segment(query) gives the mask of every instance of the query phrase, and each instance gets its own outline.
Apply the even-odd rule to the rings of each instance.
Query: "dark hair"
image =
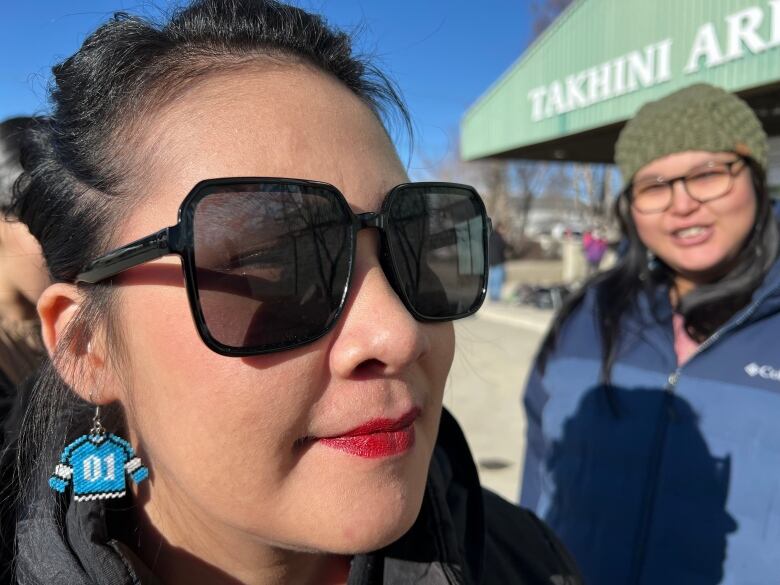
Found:
[[[329,27],[321,17],[272,0],[197,0],[161,25],[120,12],[88,37],[78,52],[53,68],[52,115],[32,133],[24,155],[25,173],[17,188],[14,211],[41,243],[53,280],[71,282],[86,263],[108,250],[110,235],[123,215],[135,202],[130,184],[133,174],[133,139],[141,129],[137,121],[174,96],[184,86],[209,74],[268,59],[284,63],[305,63],[337,78],[372,109],[385,126],[394,112],[410,131],[411,126],[406,108],[392,82],[366,60],[353,54],[349,35]],[[67,365],[48,363],[34,389],[19,443],[23,498],[33,499],[37,490],[46,489],[45,477],[51,470],[58,452],[69,438],[88,430],[89,405],[75,397],[57,372]],[[104,327],[113,352],[121,356],[111,318],[111,283],[84,287],[85,300],[61,344],[83,344],[97,327]]]
[[[30,117],[16,117],[7,119],[0,123],[0,212],[8,214],[12,199],[13,185],[22,172],[22,168],[20,163],[21,149],[24,133],[34,124],[34,119]]]
[[[624,192],[616,200],[615,207],[626,249],[613,268],[592,278],[579,290],[568,299],[556,317],[540,349],[537,365],[543,373],[567,321],[581,304],[591,289],[595,294],[596,319],[598,323],[602,350],[601,383],[609,386],[613,366],[620,350],[622,320],[629,311],[636,310],[639,296],[645,294],[656,317],[660,314],[656,301],[658,286],[672,286],[674,273],[660,261],[648,262],[648,248],[640,240],[631,215],[628,195]],[[708,338],[737,312],[748,304],[778,256],[778,228],[768,191],[764,169],[751,159],[745,159],[750,172],[757,200],[756,215],[752,231],[747,238],[730,272],[716,282],[698,287],[683,297],[675,310],[683,316],[687,332],[698,342]]]

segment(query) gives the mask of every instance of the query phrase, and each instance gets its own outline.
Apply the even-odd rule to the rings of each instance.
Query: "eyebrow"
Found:
[[[731,162],[732,159],[725,159],[713,157],[704,160],[689,167],[685,172],[680,175],[675,176],[685,176],[694,170],[704,166],[711,162],[720,163],[726,163]],[[665,175],[657,173],[647,173],[636,177],[633,182],[635,183],[647,180],[653,180],[660,177],[663,178],[670,175]]]

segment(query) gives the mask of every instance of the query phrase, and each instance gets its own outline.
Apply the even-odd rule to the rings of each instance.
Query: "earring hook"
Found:
[[[100,419],[101,405],[95,405],[95,413],[93,417],[93,425],[90,431],[90,435],[100,436],[104,435],[106,431],[102,424]],[[89,396],[89,401],[92,402],[94,392],[94,388],[91,388]]]

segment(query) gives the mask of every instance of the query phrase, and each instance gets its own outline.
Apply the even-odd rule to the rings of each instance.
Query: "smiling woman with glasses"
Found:
[[[382,73],[352,54],[348,36],[298,8],[267,0],[198,0],[160,25],[120,13],[91,35],[77,53],[54,68],[53,115],[31,137],[15,209],[41,243],[54,280],[37,305],[50,358],[33,393],[18,446],[21,472],[15,567],[19,584],[118,585],[346,585],[494,585],[580,581],[569,555],[537,517],[481,489],[475,465],[459,426],[441,405],[455,347],[453,321],[477,312],[485,295],[490,221],[477,191],[460,183],[410,182],[383,123],[392,112],[407,114],[395,90]]]
[[[621,132],[614,155],[626,183],[615,204],[622,230],[623,252],[615,267],[592,278],[563,308],[544,342],[524,395],[529,424],[521,501],[549,521],[580,564],[586,583],[696,583],[701,585],[774,581],[779,555],[775,526],[779,526],[777,454],[780,443],[780,389],[773,372],[780,370],[777,338],[780,330],[780,264],[778,260],[778,228],[765,178],[768,162],[768,139],[755,113],[741,99],[717,87],[699,83],[644,106]],[[603,550],[610,550],[610,563],[601,562]]]

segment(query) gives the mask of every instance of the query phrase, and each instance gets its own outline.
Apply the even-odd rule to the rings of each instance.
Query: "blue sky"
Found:
[[[332,23],[348,30],[359,29],[358,49],[376,56],[378,63],[400,86],[414,119],[416,138],[410,174],[425,174],[427,166],[444,158],[455,149],[458,123],[464,112],[521,54],[530,41],[531,27],[529,0],[346,0],[296,0],[296,4],[324,15]],[[83,39],[113,12],[119,10],[155,16],[171,4],[162,0],[151,2],[132,0],[24,0],[5,3],[0,24],[0,119],[13,115],[46,113],[46,90],[51,66],[76,51]],[[406,148],[401,155],[407,160]]]

